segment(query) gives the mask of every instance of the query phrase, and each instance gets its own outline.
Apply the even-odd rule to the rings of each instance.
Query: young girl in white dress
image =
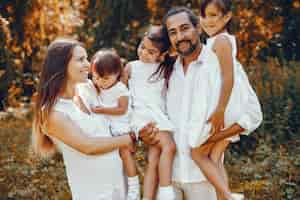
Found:
[[[85,84],[78,85],[78,93],[82,98],[83,102],[88,105],[93,113],[106,116],[109,121],[110,128],[112,136],[118,136],[131,133],[130,123],[131,111],[131,107],[129,102],[130,96],[127,86],[120,81],[120,77],[122,73],[121,59],[115,51],[111,50],[100,50],[93,56],[91,65],[92,67],[92,80]],[[131,148],[120,148],[120,155],[123,161],[123,165],[125,169],[125,172],[128,177],[128,191],[127,200],[138,200],[140,197],[140,189],[136,166],[133,153],[133,147]]]
[[[150,145],[148,150],[148,163],[145,174],[144,179],[143,199],[151,200],[155,198],[157,180],[159,180],[159,186],[157,198],[165,200],[171,199],[175,199],[175,195],[171,184],[173,160],[175,155],[176,147],[172,137],[173,127],[166,113],[164,91],[164,78],[155,76],[153,75],[158,69],[160,63],[164,58],[164,53],[168,50],[168,46],[165,46],[162,40],[162,30],[160,26],[152,26],[143,38],[137,50],[139,60],[129,62],[126,67],[124,77],[126,83],[128,81],[129,89],[133,98],[133,114],[131,123],[134,130],[137,132],[147,124],[153,122],[160,131],[156,136],[158,143],[154,145]]]
[[[262,115],[260,105],[257,97],[249,82],[246,74],[236,57],[237,55],[237,47],[235,37],[227,32],[227,28],[232,16],[231,9],[231,0],[204,0],[201,5],[201,16],[200,21],[201,27],[210,37],[207,41],[207,47],[215,53],[216,58],[205,58],[208,59],[217,59],[220,65],[220,68],[201,69],[199,73],[199,81],[197,87],[201,96],[195,94],[194,103],[198,105],[199,116],[195,115],[190,129],[192,133],[192,137],[190,137],[190,143],[193,148],[192,153],[192,157],[211,183],[215,186],[218,195],[218,199],[241,199],[243,195],[231,194],[228,184],[228,179],[223,164],[223,157],[226,149],[230,142],[234,142],[239,140],[238,136],[231,137],[217,143],[213,143],[206,145],[207,140],[209,141],[211,136],[216,135],[221,135],[222,131],[236,123],[238,124],[245,130],[243,134],[248,134],[256,129],[260,124],[262,120]]]

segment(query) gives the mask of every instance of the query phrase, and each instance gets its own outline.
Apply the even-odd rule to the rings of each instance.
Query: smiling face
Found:
[[[88,73],[90,65],[90,64],[87,59],[87,54],[86,50],[82,47],[80,46],[76,46],[73,50],[71,59],[70,60],[67,67],[67,74],[68,80],[74,83],[78,83],[87,81],[88,77]]]
[[[95,72],[93,72],[93,74],[92,78],[95,85],[96,85],[98,89],[105,89],[103,90],[111,88],[118,80],[118,76],[119,75],[115,74],[100,76]]]
[[[200,47],[199,35],[198,28],[193,25],[188,16],[186,12],[180,12],[180,13],[170,16],[166,21],[166,25],[170,41],[173,48],[182,56],[188,56],[192,54],[199,45]]]
[[[141,42],[139,46],[137,51],[139,60],[146,63],[156,63],[160,61],[160,58],[161,54],[160,50],[156,47],[154,45],[151,41],[146,35]]]
[[[210,37],[215,35],[221,32],[225,31],[226,27],[227,23],[228,24],[232,17],[232,13],[230,12],[229,12],[226,14],[224,14],[220,8],[214,3],[212,2],[207,5],[204,11],[203,17],[200,18],[200,22],[201,26],[203,29]]]

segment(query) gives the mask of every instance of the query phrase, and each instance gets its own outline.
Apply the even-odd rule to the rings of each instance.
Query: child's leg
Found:
[[[149,146],[147,159],[148,163],[146,168],[144,178],[143,195],[143,199],[152,200],[154,200],[156,195],[156,190],[158,179],[158,168],[160,153],[161,153],[160,148],[159,148],[156,146]]]
[[[129,177],[137,176],[137,170],[135,160],[133,155],[129,149],[130,148],[120,148],[120,156],[123,162],[123,164],[125,171],[126,175]]]
[[[120,156],[123,162],[123,167],[124,165],[125,172],[128,178],[127,180],[128,184],[128,189],[127,200],[136,200],[140,198],[140,191],[139,178],[138,178],[136,165],[133,154],[132,153],[129,148],[121,148],[120,151]]]
[[[227,186],[229,189],[229,185],[228,178],[223,162],[223,159],[224,153],[230,142],[231,141],[225,140],[219,142],[214,145],[210,154],[210,157],[213,162],[215,162],[215,163],[219,169],[223,178],[224,179]],[[217,194],[218,200],[222,200],[224,199],[221,193],[217,191]]]
[[[215,144],[215,145],[212,150],[210,154],[210,158],[216,163],[222,172],[224,180],[226,181],[227,185],[229,184],[228,179],[227,173],[224,166],[224,155],[225,151],[230,143],[231,142],[227,140],[223,140]]]
[[[161,154],[160,156],[158,174],[159,172],[159,187],[158,191],[157,200],[175,200],[175,194],[174,190],[172,186],[172,177],[173,161],[175,156],[176,150],[176,146],[173,140],[172,136],[170,132],[162,131],[157,134],[159,141],[160,142],[156,145],[159,146],[161,150]]]
[[[174,141],[173,140],[171,133],[166,131],[162,131],[157,134],[157,137],[159,137],[159,144],[158,144],[161,150],[161,153],[159,163],[159,185],[162,186],[170,186],[172,183],[172,175],[173,163],[176,151],[176,145]]]
[[[221,172],[220,172],[219,168],[215,163],[209,156],[210,153],[205,146],[201,146],[203,147],[193,148],[191,153],[192,157],[192,158],[195,162],[200,168],[203,173],[216,189],[218,191],[224,196],[228,199],[231,199],[231,194],[229,188],[226,183]],[[211,149],[212,151],[213,145],[210,145]]]

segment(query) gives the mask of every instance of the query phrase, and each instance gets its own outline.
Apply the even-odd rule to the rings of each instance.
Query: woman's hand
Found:
[[[158,143],[159,141],[157,137],[156,136],[159,131],[159,129],[155,127],[155,123],[152,122],[148,124],[139,131],[139,137],[145,144],[150,145],[154,145]]]

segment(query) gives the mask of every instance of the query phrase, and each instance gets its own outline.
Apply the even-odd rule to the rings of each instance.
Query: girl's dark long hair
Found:
[[[158,80],[162,78],[164,79],[164,88],[166,91],[169,87],[169,82],[171,75],[173,71],[173,67],[175,63],[177,57],[176,56],[172,56],[168,53],[167,53],[164,58],[163,62],[160,63],[156,71],[151,75],[150,79]]]
[[[145,37],[147,37],[153,44],[158,49],[159,49],[161,54],[165,54],[163,60],[159,65],[157,69],[149,78],[151,80],[158,81],[158,80],[163,78],[164,80],[164,89],[167,90],[169,86],[169,80],[173,71],[173,66],[176,60],[176,56],[171,56],[169,52],[168,51],[171,47],[167,32],[165,32],[162,26],[151,26],[148,32],[146,32]]]

